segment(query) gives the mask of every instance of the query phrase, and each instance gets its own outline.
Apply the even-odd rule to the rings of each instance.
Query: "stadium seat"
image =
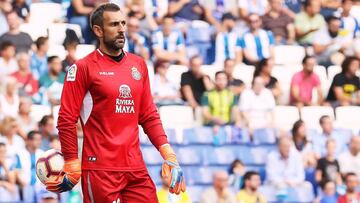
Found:
[[[44,36],[48,36],[47,30],[46,26],[42,25],[43,24],[26,23],[22,23],[19,28],[19,30],[28,34],[29,34],[33,41],[36,41],[39,37]]]
[[[305,51],[304,47],[300,46],[290,45],[277,45],[279,46],[275,46],[275,64],[281,65],[290,64],[301,64],[301,62],[305,55]]]
[[[49,42],[51,44],[53,44],[62,45],[66,36],[66,30],[68,29],[72,29],[76,34],[79,39],[83,38],[82,37],[81,28],[80,26],[76,24],[58,23],[53,23],[48,26]]]
[[[337,126],[344,128],[348,128],[354,130],[355,133],[358,133],[358,131],[360,128],[360,107],[356,106],[343,106],[341,107],[337,107],[335,110],[336,118],[336,122]]]
[[[163,106],[159,108],[159,114],[165,128],[188,128],[195,127],[194,124],[194,116],[192,108],[189,106],[172,105],[170,106]]]
[[[334,76],[342,71],[342,68],[339,66],[333,65],[335,66],[329,66],[327,70],[328,72],[328,80],[330,84],[330,86],[333,80]]]
[[[322,92],[323,92],[323,96],[326,97],[328,92],[328,90],[330,86],[330,84],[328,80],[326,69],[324,66],[315,66],[314,71],[318,76],[320,80],[321,84]],[[315,100],[315,97],[314,98]]]
[[[160,174],[161,168],[161,166],[147,166],[148,171],[150,176],[151,177],[155,184],[156,185],[161,185],[162,183]]]
[[[186,189],[186,191],[190,197],[191,201],[195,203],[200,202],[200,200],[202,192],[207,188],[203,186],[188,186]]]
[[[204,164],[215,165],[230,165],[236,158],[236,152],[235,147],[223,146],[221,147],[212,147],[206,148],[204,149],[205,153],[206,161],[205,159]]]
[[[298,107],[290,106],[276,106],[274,110],[274,117],[275,127],[281,130],[287,130],[291,129],[295,121],[299,120],[300,119],[299,112],[297,108]]]
[[[48,56],[57,56],[62,60],[64,60],[66,57],[67,52],[66,51],[62,45],[54,45],[54,44],[49,46],[49,49],[47,53],[48,53]]]
[[[253,143],[256,144],[274,144],[276,141],[276,129],[262,128],[264,129],[255,129],[253,135]]]
[[[245,83],[246,87],[251,88],[251,84],[253,79],[253,76],[255,68],[254,66],[243,65],[239,65],[237,66],[236,66],[233,73],[233,77],[237,79],[240,79]]]
[[[210,78],[213,82],[215,79],[215,74],[218,70],[219,71],[223,70],[223,67],[222,66],[212,65],[202,65],[201,68],[202,72],[210,77]]]
[[[163,159],[160,154],[158,150],[153,146],[149,146],[143,145],[142,147],[141,145],[142,151],[142,155],[144,160],[146,164],[151,165],[161,165],[163,163]]]
[[[94,45],[84,44],[80,44],[77,46],[76,53],[77,54],[75,54],[78,59],[82,58],[89,54],[90,53],[95,50],[96,47]]]
[[[252,164],[263,165],[265,164],[267,159],[267,155],[272,151],[276,149],[276,146],[274,145],[257,145],[259,146],[254,146],[249,148],[249,153],[242,156],[244,159],[246,156],[246,160],[245,158],[244,161],[246,164]]]
[[[30,114],[33,119],[37,122],[39,122],[42,118],[42,117],[46,115],[50,115],[51,113],[51,108],[49,106],[41,105],[37,105],[33,104],[31,107],[31,110]]]
[[[61,4],[45,2],[43,3],[32,3],[30,6],[30,13],[31,13],[29,21],[31,23],[40,23],[43,25],[48,25],[56,21],[61,21],[63,16],[62,8]]]
[[[181,147],[176,150],[177,158],[180,164],[181,163],[183,165],[198,165],[202,164],[202,149],[198,147],[190,146],[192,147]]]
[[[287,191],[287,196],[285,200],[285,202],[301,203],[306,203],[313,202],[314,196],[311,185],[311,184],[307,182],[300,186],[296,186],[296,188],[289,188],[285,191]],[[264,195],[268,202],[278,202],[276,195],[279,191],[278,189],[270,185],[266,184],[259,188],[260,193],[264,194]]]
[[[297,65],[292,65],[290,66],[275,66],[272,71],[272,74],[278,81],[282,91],[282,95],[281,95],[279,103],[283,105],[285,105],[289,104],[290,92],[290,86],[293,75],[297,72],[301,70],[301,66]]]
[[[188,167],[184,166],[186,167],[182,167],[185,175],[186,180],[188,185],[206,185],[208,186],[213,183],[212,182],[214,172],[222,170],[227,170],[227,167],[204,167],[194,166]]]
[[[189,68],[183,65],[170,65],[166,74],[167,78],[175,84],[180,88],[181,77],[182,73],[186,72],[190,69]]]
[[[213,132],[211,127],[198,127],[196,128],[183,129],[183,144],[213,144]]]
[[[327,115],[331,117],[333,119],[335,119],[333,108],[329,106],[305,106],[307,107],[303,107],[300,112],[302,120],[304,121],[308,129],[320,129],[319,120],[321,116]]]

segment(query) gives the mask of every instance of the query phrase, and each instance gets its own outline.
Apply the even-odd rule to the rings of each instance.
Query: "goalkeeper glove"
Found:
[[[64,175],[62,176],[58,179],[54,181],[49,181],[45,183],[46,187],[47,190],[52,192],[59,193],[71,190],[74,186],[78,183],[81,176],[81,163],[79,159],[74,159],[69,161],[65,161],[64,168]]]
[[[181,190],[183,192],[185,192],[186,188],[185,181],[183,174],[183,172],[179,165],[179,164],[176,159],[176,156],[173,150],[169,144],[165,144],[160,147],[159,151],[164,160],[164,162],[162,166],[162,177],[166,180],[168,184],[170,189],[169,188],[170,193],[173,193],[180,194]]]

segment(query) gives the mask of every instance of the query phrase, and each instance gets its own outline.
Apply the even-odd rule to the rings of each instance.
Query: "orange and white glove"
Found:
[[[186,188],[184,175],[182,170],[179,165],[178,161],[176,160],[176,156],[173,150],[169,144],[164,144],[159,148],[160,153],[164,160],[164,162],[162,166],[162,176],[167,182],[169,186],[169,189],[170,193],[180,194],[180,192],[185,192]]]
[[[81,163],[79,159],[72,159],[74,160],[65,161],[64,166],[64,175],[57,180],[53,181],[49,181],[45,183],[46,187],[47,190],[52,192],[59,193],[60,193],[71,190],[74,186],[78,183],[81,176]]]

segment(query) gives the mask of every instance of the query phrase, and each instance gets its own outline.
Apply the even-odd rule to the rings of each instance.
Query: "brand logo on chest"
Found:
[[[132,98],[131,92],[131,88],[127,85],[126,84],[122,84],[119,88],[119,95],[117,99],[116,97],[116,102],[115,107],[116,105],[115,113],[130,114],[131,114],[135,113],[134,106],[134,101]]]

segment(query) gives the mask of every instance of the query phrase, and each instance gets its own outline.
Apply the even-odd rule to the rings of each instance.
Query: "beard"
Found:
[[[115,51],[116,51],[116,52],[120,50],[124,47],[125,41],[125,36],[122,32],[122,34],[120,34],[116,37],[111,39],[109,39],[104,36],[104,37],[103,41],[105,46],[108,50]],[[117,40],[122,39],[123,39],[123,42],[120,42]]]

